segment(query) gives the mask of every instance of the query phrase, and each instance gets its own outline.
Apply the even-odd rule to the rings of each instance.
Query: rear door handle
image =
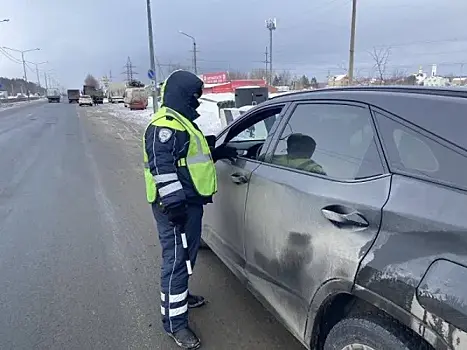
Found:
[[[242,185],[240,184],[245,184],[248,182],[248,178],[246,176],[239,173],[234,173],[230,175],[232,180],[235,184]]]
[[[365,217],[356,211],[340,206],[335,206],[324,207],[321,211],[324,217],[325,217],[333,224],[339,228],[344,228],[363,229],[369,226],[369,222],[365,218]]]

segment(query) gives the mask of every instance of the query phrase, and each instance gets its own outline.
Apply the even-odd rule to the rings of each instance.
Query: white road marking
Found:
[[[121,134],[117,132],[117,135],[123,140],[125,140]]]

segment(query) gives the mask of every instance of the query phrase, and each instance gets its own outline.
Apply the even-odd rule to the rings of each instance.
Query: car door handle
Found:
[[[232,175],[231,173],[231,178],[234,183],[239,185],[244,184],[248,182],[248,178],[244,175],[237,173],[233,173]]]
[[[365,217],[356,211],[340,206],[330,206],[322,209],[321,211],[324,217],[325,217],[333,224],[339,228],[365,228],[369,226],[369,224]]]

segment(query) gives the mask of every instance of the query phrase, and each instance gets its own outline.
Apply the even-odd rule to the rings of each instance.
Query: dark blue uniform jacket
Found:
[[[170,208],[184,203],[203,204],[212,202],[212,197],[201,197],[195,189],[187,168],[177,166],[177,160],[186,157],[189,143],[189,134],[185,131],[181,131],[152,125],[147,128],[144,136],[150,171],[155,178],[158,192],[156,200],[165,207]],[[197,97],[201,96],[203,82],[192,74],[182,71],[176,71],[167,79],[163,97],[163,105],[176,111],[192,122],[195,127],[199,130],[194,121],[200,115],[195,111],[199,104]]]

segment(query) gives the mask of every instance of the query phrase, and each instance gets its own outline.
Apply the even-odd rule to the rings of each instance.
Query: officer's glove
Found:
[[[173,223],[174,225],[179,226],[184,226],[187,220],[187,208],[185,203],[183,203],[183,204],[172,207],[166,208],[165,211],[167,213],[169,221]]]
[[[238,153],[236,149],[232,147],[230,147],[226,145],[221,145],[213,150],[212,153],[213,161],[216,162],[217,160],[224,159],[228,159],[232,161],[233,161],[238,157]]]

